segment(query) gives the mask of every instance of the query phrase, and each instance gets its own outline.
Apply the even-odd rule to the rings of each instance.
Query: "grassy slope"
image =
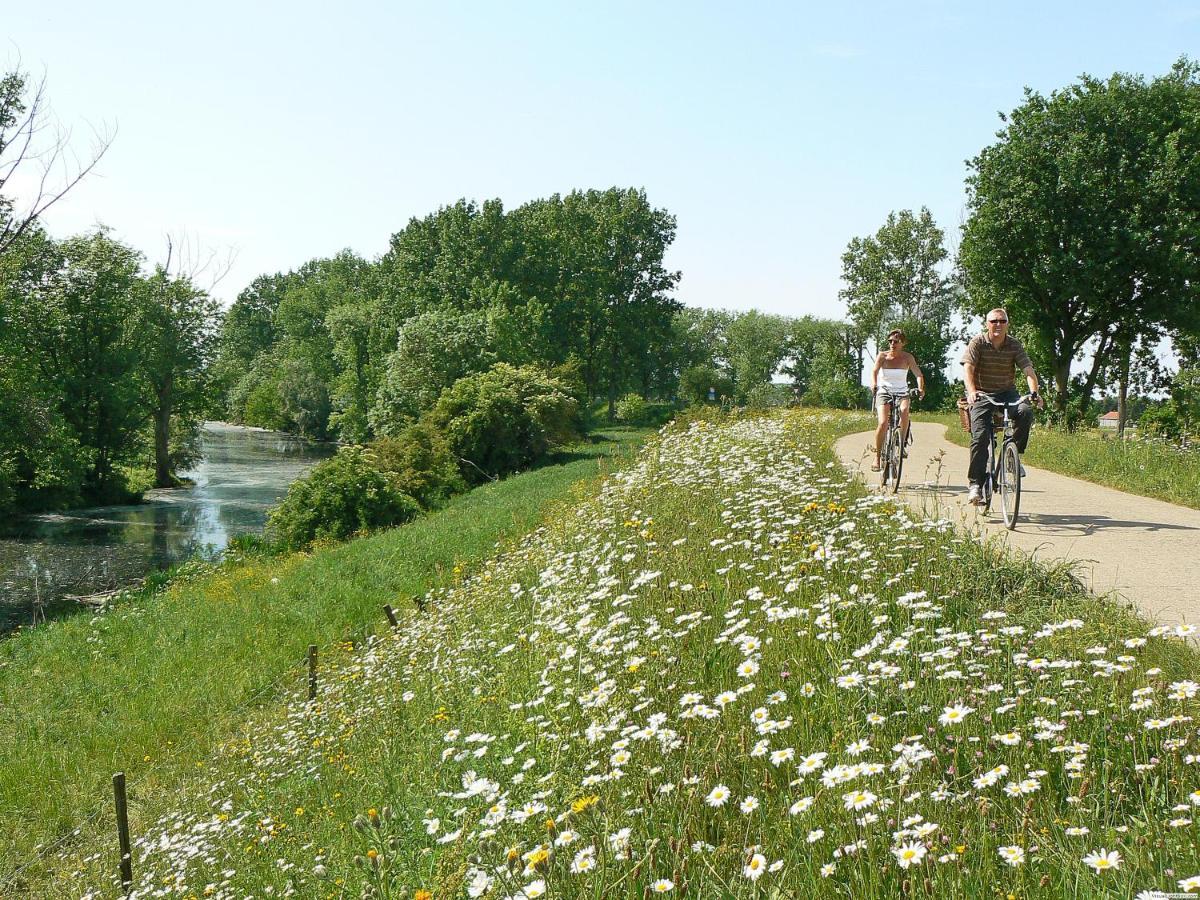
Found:
[[[113,771],[124,770],[144,795],[169,791],[197,767],[203,768],[211,753],[255,704],[268,702],[299,681],[307,645],[314,643],[325,649],[379,627],[385,602],[407,617],[414,609],[411,598],[449,582],[493,551],[497,541],[515,538],[540,522],[551,504],[569,498],[579,482],[608,469],[642,440],[646,431],[610,431],[564,452],[548,466],[460,495],[442,510],[399,529],[288,559],[254,558],[97,617],[83,615],[25,632],[0,643],[0,881],[31,856],[31,849],[72,829],[97,807],[103,811]]]
[[[1152,442],[1132,441],[1122,442],[1090,430],[1070,433],[1048,428],[1035,428],[1024,458],[1032,465],[1120,490],[1193,508],[1200,509],[1200,453],[1185,453]],[[956,414],[916,413],[917,421],[934,421],[947,425],[948,440],[963,446],[969,446],[969,434],[962,429]]]
[[[864,417],[795,417],[782,433],[701,431],[648,454],[640,476],[561,517],[535,541],[490,563],[473,579],[440,594],[430,613],[344,661],[314,709],[293,703],[285,722],[265,716],[208,762],[184,798],[144,798],[143,809],[187,813],[148,831],[170,835],[173,849],[135,853],[147,883],[226,898],[294,887],[307,896],[461,896],[466,878],[515,872],[496,897],[545,878],[555,896],[638,899],[661,877],[686,896],[1083,896],[1126,895],[1200,872],[1194,825],[1171,807],[1196,803],[1200,777],[1187,761],[1189,725],[1168,718],[1198,713],[1196,699],[1169,699],[1167,683],[1200,672],[1194,652],[1175,641],[1151,638],[1135,616],[1082,593],[1065,572],[978,546],[937,525],[911,523],[902,507],[867,497],[830,467],[832,438],[863,427]],[[494,799],[460,796],[468,770],[495,781],[511,812],[532,803],[524,822],[509,815],[492,838],[479,837],[477,823]],[[884,769],[825,788],[818,774],[796,782],[796,761],[819,750],[833,763],[879,762]],[[112,856],[92,852],[73,861],[85,874],[42,885],[50,896],[78,896],[77,884],[104,882]],[[796,758],[779,766],[751,750],[763,732],[751,727],[753,707],[793,724],[769,738],[771,751],[794,747]],[[692,690],[710,707],[719,691],[755,684],[714,720],[680,718]],[[887,765],[918,735],[932,753],[903,777]],[[752,883],[743,874],[751,845],[784,868]],[[1118,870],[1094,875],[1082,857],[1101,846],[1123,853]],[[929,851],[912,870],[898,867],[892,832]],[[570,874],[578,847],[596,847],[594,874]],[[679,742],[660,731],[642,741],[636,732],[658,711]],[[862,787],[874,798],[858,813],[846,811],[842,794]],[[972,709],[958,726],[939,722],[940,711],[960,701]],[[1011,868],[999,859],[1000,846],[1022,847],[1027,863]],[[1001,788],[1027,777],[1039,783],[1026,794],[1008,798]],[[991,788],[971,783],[998,764],[1009,768]],[[835,677],[852,671],[868,675],[856,689],[834,685]],[[704,801],[720,783],[733,797],[718,809]],[[626,827],[632,860],[610,849]],[[813,796],[812,809],[791,815],[789,804]],[[562,845],[546,860],[537,848],[551,838]],[[762,805],[749,815],[737,807],[750,794]],[[589,723],[604,726],[595,744],[582,734]],[[864,846],[854,855],[835,851],[858,839]],[[1019,732],[1013,747],[998,740],[997,732]],[[871,745],[865,756],[848,750],[860,738]],[[1143,686],[1145,709],[1129,708]],[[196,848],[213,862],[184,859]],[[587,706],[599,686],[605,705]]]

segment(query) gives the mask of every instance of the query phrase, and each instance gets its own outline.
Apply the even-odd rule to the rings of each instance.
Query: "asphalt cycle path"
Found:
[[[914,443],[908,448],[898,497],[930,517],[949,519],[981,539],[996,538],[1037,557],[1070,560],[1081,578],[1096,594],[1116,593],[1133,603],[1148,619],[1161,624],[1200,623],[1200,511],[1130,494],[1026,465],[1016,531],[1008,532],[1003,523],[999,496],[994,496],[990,516],[966,502],[968,449],[946,441],[944,424],[913,422]],[[849,435],[836,442],[835,451],[847,469],[859,473],[867,484],[879,490],[879,473],[872,472],[874,431]],[[1036,428],[1030,441],[1037,441]]]

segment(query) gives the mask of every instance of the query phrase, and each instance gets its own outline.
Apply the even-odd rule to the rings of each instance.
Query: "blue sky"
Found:
[[[678,295],[686,304],[839,317],[840,255],[850,238],[875,231],[891,210],[928,205],[954,247],[964,211],[964,162],[994,138],[1000,112],[1020,104],[1025,85],[1047,93],[1081,74],[1164,73],[1183,52],[1200,53],[1200,2],[748,4],[680,3],[291,3],[61,2],[5,5],[0,56],[46,78],[55,116],[74,131],[76,150],[86,155],[90,128],[116,127],[116,140],[97,172],[46,217],[58,237],[103,222],[153,260],[162,258],[167,233],[189,241],[194,255],[236,253],[231,270],[213,293],[228,302],[257,274],[285,270],[347,247],[372,258],[407,221],[460,198],[501,198],[507,207],[572,188],[638,186],[678,217],[678,235],[667,262],[684,272]]]

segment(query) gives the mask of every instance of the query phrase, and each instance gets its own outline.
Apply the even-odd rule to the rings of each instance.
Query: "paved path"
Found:
[[[1096,593],[1116,592],[1133,602],[1149,619],[1165,624],[1200,623],[1200,511],[1126,493],[1026,465],[1027,476],[1022,483],[1021,511],[1016,531],[1008,532],[999,513],[999,498],[994,498],[990,518],[966,503],[967,449],[945,439],[945,425],[913,422],[914,444],[909,448],[899,496],[918,509],[959,522],[982,537],[998,536],[1016,548],[1041,556],[1067,559],[1076,562],[1076,571]],[[871,472],[873,433],[863,432],[840,439],[834,448],[845,465],[878,489],[878,474]]]

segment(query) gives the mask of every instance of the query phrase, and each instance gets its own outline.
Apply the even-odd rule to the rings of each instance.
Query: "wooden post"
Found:
[[[122,884],[127,893],[133,882],[130,835],[128,819],[125,776],[122,771],[113,775],[113,782],[120,854],[120,872]]]
[[[317,645],[313,644],[309,646],[308,653],[309,683],[308,697],[309,701],[315,700],[317,691],[317,667],[318,649]]]
[[[393,609],[390,605],[384,605],[383,609],[388,620],[392,628],[398,627],[398,621]]]

